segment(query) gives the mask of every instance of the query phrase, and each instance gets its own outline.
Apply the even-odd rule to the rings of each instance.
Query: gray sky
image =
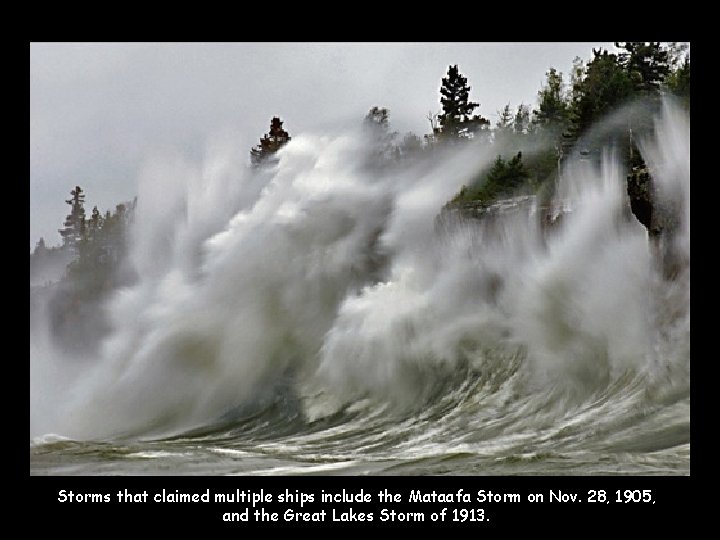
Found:
[[[49,246],[60,244],[59,229],[69,208],[64,201],[77,183],[86,190],[86,212],[96,205],[102,212],[137,195],[137,176],[145,160],[170,149],[181,152],[189,160],[200,160],[207,141],[221,137],[236,141],[237,151],[249,157],[249,150],[268,129],[271,116],[280,115],[290,136],[331,126],[359,123],[373,105],[389,108],[391,129],[421,135],[430,131],[426,113],[439,111],[439,86],[450,64],[457,64],[471,87],[470,99],[481,104],[476,112],[496,123],[498,110],[508,103],[514,108],[522,102],[533,107],[549,66],[567,74],[576,55],[589,60],[593,47],[612,48],[612,43],[147,43],[33,43],[30,50],[30,248],[43,236]]]

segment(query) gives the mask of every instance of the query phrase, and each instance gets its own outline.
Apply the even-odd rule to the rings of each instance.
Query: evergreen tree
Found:
[[[529,175],[538,186],[546,180],[557,177],[560,161],[566,149],[563,135],[568,127],[570,112],[569,97],[564,88],[563,75],[554,68],[550,68],[546,73],[546,80],[538,93],[538,107],[533,113],[533,119],[530,125],[532,133],[542,135],[544,144],[552,144],[550,148],[537,152],[528,163]]]
[[[671,69],[671,60],[668,49],[657,42],[627,42],[622,44],[616,43],[616,47],[623,50],[619,55],[619,59],[632,83],[634,95],[642,97],[642,105],[647,109],[644,113],[628,120],[627,144],[622,144],[626,160],[632,169],[645,169],[645,164],[636,145],[637,138],[651,134],[654,127],[653,118],[661,107],[660,94],[660,89],[667,79]]]
[[[59,230],[59,232],[63,239],[63,245],[73,247],[77,245],[83,238],[85,234],[85,219],[84,200],[85,196],[81,187],[77,186],[71,192],[72,198],[64,202],[71,206],[71,212],[66,217],[64,224],[64,228]]]
[[[579,128],[578,124],[579,120],[577,111],[578,109],[578,104],[582,99],[584,90],[583,85],[587,67],[584,60],[577,55],[573,60],[572,67],[569,78],[569,87],[566,94],[567,112],[567,125],[566,129],[562,134],[559,144],[559,153],[561,157],[569,154],[574,144],[578,134]]]
[[[563,75],[554,68],[550,68],[546,75],[546,82],[538,93],[538,108],[534,113],[533,123],[539,126],[544,131],[554,136],[560,135],[566,128],[568,116],[568,105],[566,102],[563,89]]]
[[[488,173],[486,179],[487,186],[496,195],[510,195],[522,185],[529,176],[523,165],[522,160],[522,152],[519,152],[508,161],[503,160],[501,156],[498,155],[492,169]]]
[[[577,56],[573,59],[569,80],[569,88],[565,99],[570,103],[574,102],[579,97],[577,94],[581,87],[581,83],[586,71],[586,65],[584,60],[581,57]]]
[[[121,275],[122,263],[126,253],[126,239],[128,226],[132,218],[133,204],[117,204],[114,215],[108,210],[104,219],[95,205],[92,212],[91,218],[86,221],[85,234],[75,245],[76,257],[68,266],[68,276],[73,282],[79,298],[90,300],[97,297],[104,291],[129,280],[128,276]]]
[[[625,51],[620,53],[619,58],[633,83],[635,92],[657,94],[661,85],[670,73],[670,62],[669,51],[658,42],[627,42],[623,44],[615,43],[616,47]]]
[[[418,136],[411,132],[407,132],[400,143],[400,154],[402,158],[407,159],[418,156],[423,149],[423,145],[422,140]]]
[[[440,89],[441,95],[442,114],[438,115],[439,127],[434,129],[441,140],[452,141],[464,138],[470,138],[489,125],[490,121],[478,115],[472,115],[473,111],[478,107],[478,103],[469,101],[469,93],[471,88],[467,84],[467,79],[459,73],[458,65],[449,66],[447,76],[442,79],[442,84]]]
[[[373,129],[378,128],[384,131],[387,131],[389,124],[389,110],[386,108],[381,108],[377,106],[373,106],[369,111],[365,117],[365,125]]]
[[[502,145],[510,143],[513,137],[514,116],[509,104],[508,102],[502,109],[497,111],[498,117],[493,134],[493,142],[497,144],[502,144]]]
[[[689,106],[690,100],[690,71],[691,65],[689,51],[686,55],[683,47],[674,52],[674,56],[672,62],[674,68],[667,78],[666,83],[667,87],[672,93],[681,98],[686,105]]]
[[[373,106],[364,118],[363,126],[369,139],[370,147],[369,166],[373,168],[382,167],[400,159],[401,155],[401,147],[396,143],[399,133],[389,131],[389,109]]]
[[[520,104],[517,109],[514,119],[513,126],[513,130],[515,134],[522,134],[527,132],[529,127],[530,121],[530,109],[528,105]]]
[[[593,50],[594,58],[587,65],[581,76],[574,79],[574,83],[572,91],[572,102],[570,106],[568,137],[570,141],[574,141],[585,133],[594,123],[630,97],[633,93],[634,87],[631,79],[618,56],[610,53],[606,50]]]
[[[522,152],[518,152],[508,161],[498,154],[491,169],[479,178],[474,188],[468,188],[464,186],[451,202],[455,203],[473,201],[479,201],[486,205],[501,197],[511,196],[526,184],[530,175],[524,166],[522,159]]]
[[[283,123],[279,117],[273,117],[271,121],[270,130],[260,141],[259,145],[251,149],[251,161],[254,166],[258,166],[264,163],[281,148],[291,140],[290,136],[282,127]]]
[[[90,241],[95,240],[99,235],[103,225],[103,218],[98,210],[97,206],[94,206],[92,211],[91,218],[87,222],[87,236]]]
[[[33,253],[37,255],[41,255],[45,253],[47,250],[45,242],[43,237],[40,237],[39,241],[37,243]]]
[[[499,118],[496,124],[496,129],[503,131],[512,129],[514,120],[513,115],[511,111],[509,103],[501,110],[497,111]]]

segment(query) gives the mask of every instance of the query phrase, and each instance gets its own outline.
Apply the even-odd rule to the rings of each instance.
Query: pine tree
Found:
[[[401,144],[398,144],[399,132],[389,132],[389,109],[373,106],[364,118],[363,124],[369,145],[369,158],[368,165],[372,168],[383,167],[398,161],[401,156]]]
[[[689,107],[690,103],[690,77],[691,67],[689,45],[686,43],[671,43],[668,48],[670,59],[671,70],[665,80],[665,84],[670,91],[675,95],[681,98],[684,104]]]
[[[496,129],[501,130],[510,130],[513,126],[513,115],[511,111],[509,103],[501,110],[497,111],[497,113],[499,118],[496,124]]]
[[[572,101],[569,108],[569,124],[565,146],[572,144],[581,136],[597,121],[616,107],[628,99],[633,93],[633,83],[620,58],[606,50],[593,50],[594,58],[590,61],[582,72],[573,78]],[[604,141],[598,141],[598,145],[602,145]]]
[[[514,133],[519,134],[526,133],[529,127],[530,121],[530,111],[529,106],[522,104],[518,106],[514,119],[513,125],[513,129]]]
[[[529,176],[522,163],[522,152],[519,152],[507,162],[499,154],[497,157],[493,167],[487,175],[486,184],[488,190],[492,191],[494,195],[507,195],[511,194],[524,183]]]
[[[558,72],[555,68],[551,68],[546,74],[546,82],[538,93],[538,108],[534,113],[534,117],[533,122],[546,132],[554,136],[559,135],[566,127],[568,116],[568,105],[565,100],[563,89],[563,80],[562,73]]]
[[[691,66],[689,55],[683,59],[681,64],[669,75],[666,81],[670,91],[682,98],[685,103],[689,106],[690,98]]]
[[[85,212],[83,206],[85,196],[81,187],[77,186],[71,192],[72,198],[65,201],[71,208],[71,212],[66,217],[64,224],[64,228],[59,230],[59,232],[63,239],[63,245],[74,247],[85,237]]]
[[[39,241],[37,243],[33,253],[35,255],[42,255],[46,253],[47,249],[45,242],[43,237],[40,237]]]
[[[97,206],[94,206],[92,211],[91,218],[87,222],[87,236],[89,240],[94,241],[98,236],[103,225],[103,218],[98,210]]]
[[[270,130],[260,141],[259,145],[251,149],[251,161],[254,166],[258,166],[264,163],[280,149],[292,139],[282,127],[283,123],[279,117],[273,117],[271,121]]]
[[[619,54],[620,61],[628,73],[633,82],[635,91],[642,93],[650,93],[657,94],[661,85],[670,73],[670,62],[669,51],[658,42],[627,42],[623,44],[615,43],[616,47],[625,50]]]
[[[423,147],[422,138],[421,140],[418,136],[411,132],[407,132],[403,138],[400,145],[401,156],[406,157],[411,157],[418,154],[422,151]]]
[[[449,66],[447,76],[442,79],[441,94],[441,103],[443,112],[438,116],[439,124],[436,134],[443,140],[455,140],[471,137],[490,124],[489,120],[477,115],[472,116],[472,112],[480,105],[478,103],[469,101],[469,93],[471,88],[467,84],[467,79],[459,73],[458,65]]]
[[[511,140],[513,136],[514,115],[508,102],[502,109],[497,111],[498,118],[493,133],[493,142],[496,144],[508,144]]]
[[[389,110],[386,108],[381,108],[377,106],[373,106],[365,117],[365,125],[371,129],[378,128],[387,131],[389,123]]]
[[[530,174],[525,168],[522,159],[522,152],[518,151],[516,155],[507,161],[499,154],[495,160],[491,169],[477,179],[475,186],[470,188],[463,186],[459,193],[452,199],[452,203],[479,201],[486,206],[499,198],[511,196],[526,185]]]

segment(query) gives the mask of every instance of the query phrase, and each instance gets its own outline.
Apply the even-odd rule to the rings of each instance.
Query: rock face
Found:
[[[627,192],[630,199],[630,206],[633,214],[648,231],[651,247],[666,279],[674,279],[684,269],[689,266],[689,261],[680,253],[675,244],[675,239],[680,223],[681,210],[670,200],[660,200],[655,191],[652,177],[649,170],[645,167],[635,167],[627,177]]]
[[[458,212],[461,217],[478,219],[488,215],[501,215],[509,212],[513,212],[519,209],[535,203],[535,196],[520,196],[516,197],[498,200],[491,204],[485,204],[480,201],[474,201],[459,203],[453,207]]]
[[[661,201],[654,193],[652,176],[646,167],[637,167],[627,177],[627,191],[630,209],[635,218],[647,229],[651,248],[665,279],[675,279],[681,271],[689,267],[689,262],[676,246],[675,237],[679,228],[681,212],[672,201]],[[521,210],[533,209],[529,213],[536,222],[541,233],[548,232],[561,222],[566,210],[538,204],[535,196],[519,196],[496,201],[489,205],[479,201],[447,204],[436,218],[436,231],[452,229],[465,221],[482,219],[491,227],[496,217]]]
[[[627,192],[630,199],[630,204],[632,212],[641,224],[645,226],[652,236],[658,234],[661,230],[653,227],[653,208],[651,190],[652,185],[649,171],[645,168],[635,168],[627,177]]]
[[[544,232],[559,223],[563,212],[559,212],[550,205],[540,205],[535,195],[523,195],[497,200],[490,204],[479,201],[470,201],[459,203],[454,203],[446,205],[436,219],[436,230],[452,228],[465,221],[483,219],[489,226],[500,216],[522,212],[528,216],[530,221],[536,224],[539,231]]]

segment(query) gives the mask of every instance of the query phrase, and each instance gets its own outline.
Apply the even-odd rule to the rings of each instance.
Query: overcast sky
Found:
[[[86,190],[86,212],[96,204],[102,212],[137,195],[137,176],[145,160],[170,148],[180,152],[190,160],[201,158],[206,143],[221,136],[236,141],[237,151],[249,157],[249,150],[268,129],[271,116],[280,115],[290,135],[359,122],[373,105],[389,108],[391,129],[420,135],[429,132],[428,111],[439,112],[439,86],[450,64],[457,64],[471,87],[470,98],[481,105],[476,111],[496,123],[498,110],[508,103],[514,108],[521,103],[536,105],[537,93],[551,65],[567,75],[576,55],[589,60],[593,47],[613,48],[610,43],[125,43],[35,43],[30,45],[30,248],[43,236],[49,246],[60,244],[59,229],[69,208],[64,201],[77,183]]]

